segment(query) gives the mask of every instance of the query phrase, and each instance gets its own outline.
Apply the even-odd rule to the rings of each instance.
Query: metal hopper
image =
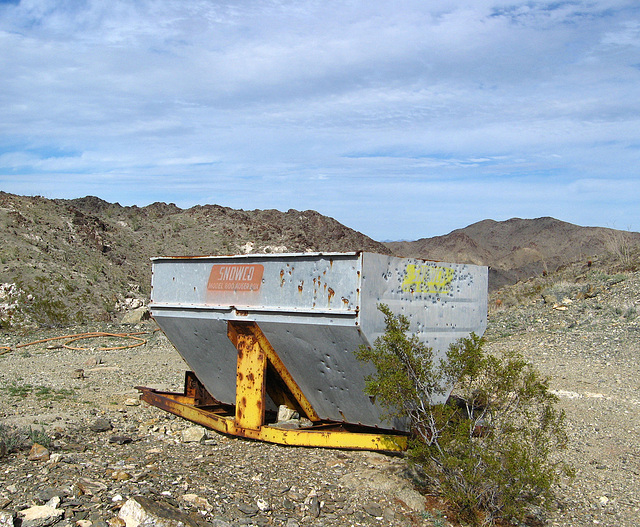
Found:
[[[451,343],[474,332],[481,335],[486,327],[487,299],[487,267],[398,258],[371,253],[357,252],[206,257],[166,257],[153,259],[151,314],[190,367],[184,394],[168,394],[141,387],[143,400],[223,432],[279,443],[371,449],[403,449],[408,423],[384,420],[382,410],[365,392],[365,378],[374,370],[356,359],[354,352],[361,344],[370,345],[385,331],[384,318],[377,306],[382,302],[411,320],[411,331],[442,357]],[[302,426],[291,430],[277,423],[277,410],[283,404],[303,416]]]

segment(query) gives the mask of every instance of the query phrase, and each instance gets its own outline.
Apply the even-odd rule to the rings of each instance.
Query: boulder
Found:
[[[150,312],[148,307],[143,306],[129,312],[125,314],[121,322],[123,324],[136,324],[150,319]]]
[[[119,516],[125,523],[127,527],[137,527],[141,526],[148,527],[203,527],[205,523],[192,516],[188,515],[173,507],[166,504],[156,502],[148,498],[141,496],[134,496],[126,501],[119,512]]]

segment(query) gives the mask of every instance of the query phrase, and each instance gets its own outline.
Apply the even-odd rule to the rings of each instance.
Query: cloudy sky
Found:
[[[640,231],[640,3],[635,0],[516,1],[498,0],[379,1],[375,0],[224,1],[205,0],[0,0],[0,191],[65,199],[93,195],[125,205],[173,202],[182,208],[209,203],[245,209],[314,209],[379,240],[438,236],[483,219],[551,216],[574,223]]]

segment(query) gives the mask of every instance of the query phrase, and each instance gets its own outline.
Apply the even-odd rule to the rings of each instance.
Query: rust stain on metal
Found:
[[[332,299],[335,294],[335,291],[331,288],[329,288],[328,291],[328,299],[329,303],[330,303]]]

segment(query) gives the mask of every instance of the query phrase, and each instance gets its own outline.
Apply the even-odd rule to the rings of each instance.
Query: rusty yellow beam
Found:
[[[284,364],[271,344],[258,325],[254,322],[239,322],[228,321],[229,335],[232,331],[237,333],[240,329],[251,333],[256,339],[271,364],[287,387],[298,404],[308,419],[312,421],[317,422],[321,420],[311,404],[306,397],[301,389]]]
[[[267,357],[258,340],[250,329],[242,325],[228,324],[228,336],[238,350],[236,382],[236,414],[235,419],[237,426],[243,429],[258,429],[264,424]]]
[[[308,429],[288,430],[280,429],[274,426],[263,426],[256,429],[250,429],[239,426],[234,417],[225,417],[200,408],[195,407],[187,403],[172,398],[172,394],[164,393],[159,393],[149,389],[142,389],[141,399],[151,404],[194,422],[222,433],[284,445],[326,448],[333,448],[382,451],[402,451],[407,449],[407,437],[399,435],[366,433],[328,430],[318,430]]]

